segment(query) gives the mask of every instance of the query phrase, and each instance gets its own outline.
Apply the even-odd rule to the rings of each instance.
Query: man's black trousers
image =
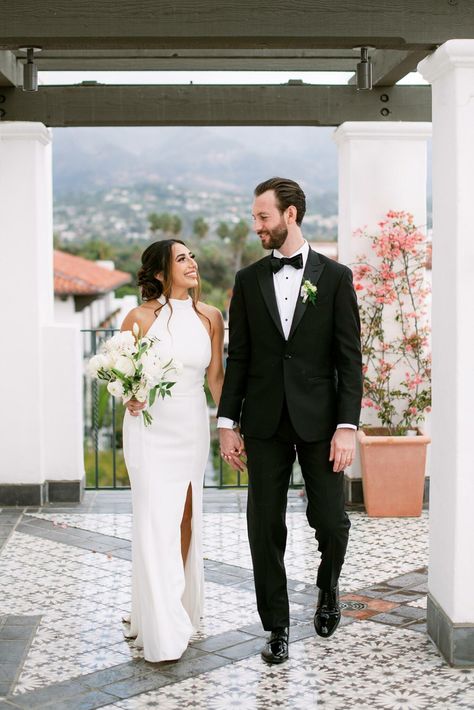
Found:
[[[284,559],[287,535],[286,518],[287,497],[292,466],[297,454],[305,485],[308,502],[306,514],[310,526],[314,529],[321,557],[316,583],[320,589],[328,590],[336,586],[344,560],[349,534],[350,522],[344,508],[344,472],[334,473],[332,469],[333,463],[329,461],[330,441],[305,442],[296,434],[285,403],[277,432],[270,439],[259,439],[246,436],[245,441],[248,463],[249,480],[247,514],[248,534],[252,557],[258,610],[264,629],[269,630],[289,626],[289,607]]]

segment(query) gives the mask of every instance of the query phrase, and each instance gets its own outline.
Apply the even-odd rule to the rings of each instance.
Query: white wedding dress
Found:
[[[203,607],[202,506],[203,477],[209,454],[209,423],[205,394],[203,386],[205,371],[211,359],[211,338],[189,299],[184,301],[173,299],[161,309],[147,334],[158,338],[161,352],[164,358],[172,357],[182,362],[183,370],[171,390],[171,397],[157,398],[150,410],[154,421],[146,428],[142,416],[134,417],[126,411],[123,429],[124,456],[131,483],[133,512],[132,545],[132,605],[129,629],[125,635],[134,639],[135,646],[143,647],[145,660],[155,662],[179,658],[185,650],[191,636],[199,625]],[[185,568],[182,563],[180,526],[189,485],[192,489],[192,537]]]

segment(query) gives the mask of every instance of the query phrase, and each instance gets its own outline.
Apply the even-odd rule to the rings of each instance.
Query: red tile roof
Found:
[[[90,260],[54,249],[54,292],[58,295],[92,295],[110,292],[122,285],[131,281],[130,274],[117,270],[110,270],[101,266]]]

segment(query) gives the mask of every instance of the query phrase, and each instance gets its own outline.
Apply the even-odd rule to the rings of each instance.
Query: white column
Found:
[[[42,420],[42,344],[41,325],[52,320],[53,312],[51,137],[47,128],[40,123],[2,122],[0,126],[0,194],[2,221],[1,246],[2,260],[0,284],[2,340],[3,344],[0,350],[0,371],[2,375],[2,406],[0,410],[0,428],[2,440],[2,465],[0,469],[0,482],[11,484],[42,484],[45,480],[43,427]]]
[[[416,225],[425,226],[427,217],[427,141],[431,134],[431,124],[410,122],[345,122],[337,128],[333,137],[338,146],[339,162],[339,202],[338,257],[340,262],[350,266],[359,254],[366,254],[370,259],[370,242],[360,237],[354,237],[354,230],[366,227],[369,231],[376,230],[378,222],[383,219],[389,210],[404,210],[413,213]],[[358,456],[351,468],[346,471],[347,479],[361,479],[360,461]],[[357,501],[353,480],[348,495]],[[367,413],[365,417],[368,423],[375,423],[374,415]]]
[[[413,214],[417,225],[426,225],[427,149],[427,140],[431,134],[431,123],[393,122],[347,122],[340,125],[334,133],[334,139],[338,146],[339,158],[339,208],[338,253],[340,262],[349,265],[364,248],[362,240],[353,236],[354,230],[366,226],[372,231],[389,210],[406,210]]]
[[[432,85],[433,119],[433,228],[435,246],[433,256],[433,384],[432,449],[430,513],[430,545],[428,631],[448,660],[456,665],[474,664],[474,516],[472,510],[474,502],[474,485],[472,440],[473,435],[474,369],[474,332],[472,315],[473,291],[474,248],[472,211],[474,198],[474,40],[453,40],[446,43],[419,65],[419,70]]]
[[[55,478],[82,479],[83,466],[77,463],[78,434],[80,430],[75,420],[74,427],[67,425],[52,432],[52,427],[69,415],[72,408],[80,405],[80,387],[78,399],[78,379],[80,372],[71,357],[71,349],[65,349],[67,336],[60,338],[52,335],[53,315],[53,271],[51,133],[42,123],[0,122],[0,135],[1,266],[0,291],[2,344],[0,351],[0,371],[2,375],[2,406],[0,410],[1,451],[0,482],[0,498],[5,502],[15,502],[8,492],[12,485],[21,490],[16,502],[42,501],[44,482]],[[54,382],[62,375],[63,380],[57,389]],[[74,467],[70,465],[70,453],[76,460]],[[62,461],[58,462],[57,451],[62,451]],[[80,336],[77,332],[69,341]],[[56,346],[51,346],[56,337]]]

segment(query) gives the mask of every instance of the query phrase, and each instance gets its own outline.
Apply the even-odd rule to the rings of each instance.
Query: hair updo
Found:
[[[141,293],[142,299],[145,301],[157,299],[164,294],[168,301],[171,293],[172,281],[171,273],[172,253],[173,244],[178,243],[184,245],[183,241],[175,239],[165,239],[153,243],[146,248],[141,257],[142,265],[137,274],[137,280]],[[158,280],[157,274],[162,273],[162,280]]]
[[[164,239],[151,244],[146,248],[141,257],[142,265],[137,274],[137,280],[141,293],[142,300],[147,301],[158,299],[163,295],[171,311],[173,310],[170,301],[172,290],[172,249],[174,244],[179,244],[186,246],[184,242],[178,239]],[[197,306],[200,296],[200,282],[198,277],[198,285],[190,290],[194,309],[202,315]],[[157,312],[161,309],[163,303],[158,305]],[[162,274],[162,278],[158,279],[157,274]],[[208,320],[207,316],[203,316]]]

